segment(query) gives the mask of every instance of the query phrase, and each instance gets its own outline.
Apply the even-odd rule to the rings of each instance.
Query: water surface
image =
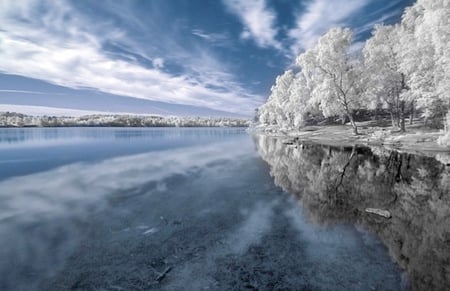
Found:
[[[286,146],[280,140],[263,137],[251,137],[242,129],[146,128],[142,129],[98,128],[54,128],[50,129],[0,129],[0,290],[283,290],[399,290],[426,285],[436,290],[448,283],[449,236],[448,231],[448,166],[434,159],[399,155],[390,159],[369,149],[341,149],[316,146]],[[394,217],[389,220],[365,214],[364,207],[384,207],[392,211]],[[401,172],[390,173],[391,168]]]
[[[376,235],[388,249],[392,258],[405,272],[408,282],[406,287],[415,290],[448,290],[450,285],[450,154],[446,153],[431,154],[427,157],[378,148],[358,147],[348,148],[309,144],[285,145],[281,139],[259,136],[254,138],[260,155],[270,166],[270,170],[276,184],[296,197],[309,221],[317,225],[337,225],[343,223],[349,223]],[[389,211],[393,217],[389,219],[365,212],[366,208],[375,208]]]

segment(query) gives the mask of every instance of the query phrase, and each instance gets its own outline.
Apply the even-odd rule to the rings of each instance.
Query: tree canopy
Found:
[[[376,24],[370,38],[365,42],[361,53],[353,53],[353,32],[347,28],[332,28],[317,41],[316,45],[300,54],[296,60],[297,68],[286,71],[277,78],[267,102],[259,108],[259,123],[284,128],[298,128],[303,126],[308,115],[315,115],[323,118],[335,116],[348,118],[356,135],[357,127],[355,120],[355,113],[361,110],[372,110],[381,109],[390,114],[393,126],[405,131],[405,119],[409,114],[411,122],[416,113],[420,112],[425,121],[432,119],[443,125],[450,106],[450,2],[445,0],[418,0],[414,5],[406,9],[399,24],[391,25]]]

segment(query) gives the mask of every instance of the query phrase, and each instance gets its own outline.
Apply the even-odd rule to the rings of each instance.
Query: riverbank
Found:
[[[443,134],[438,130],[434,130],[424,126],[422,122],[417,122],[411,125],[406,125],[406,132],[401,132],[400,130],[372,121],[366,122],[357,122],[359,135],[354,135],[352,129],[351,125],[332,125],[310,126],[305,127],[300,130],[269,130],[263,131],[263,134],[285,138],[285,143],[300,144],[303,142],[310,142],[336,146],[352,146],[356,145],[373,146],[379,146],[387,149],[433,156],[440,153],[450,153],[450,147],[439,145],[436,140]]]

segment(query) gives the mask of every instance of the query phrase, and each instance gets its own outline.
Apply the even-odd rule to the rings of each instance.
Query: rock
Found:
[[[366,208],[365,210],[366,212],[375,214],[386,218],[390,218],[392,217],[391,213],[387,210],[385,210],[374,208]]]

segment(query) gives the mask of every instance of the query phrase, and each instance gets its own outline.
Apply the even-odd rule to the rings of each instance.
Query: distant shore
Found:
[[[367,146],[379,146],[388,149],[418,154],[432,155],[444,152],[450,152],[450,147],[439,145],[437,140],[442,133],[438,130],[434,130],[424,126],[422,122],[415,123],[406,127],[406,133],[390,127],[374,126],[373,122],[358,122],[358,127],[359,135],[354,135],[352,129],[351,125],[333,125],[307,126],[298,130],[274,130],[256,131],[261,134],[280,137],[285,139],[284,143],[296,145],[305,142],[310,142],[335,146],[352,146],[356,145]]]
[[[44,127],[248,127],[251,120],[243,118],[221,117],[194,117],[135,115],[106,115],[100,114],[80,116],[79,117],[67,116],[34,116],[13,112],[0,112],[0,128]]]

